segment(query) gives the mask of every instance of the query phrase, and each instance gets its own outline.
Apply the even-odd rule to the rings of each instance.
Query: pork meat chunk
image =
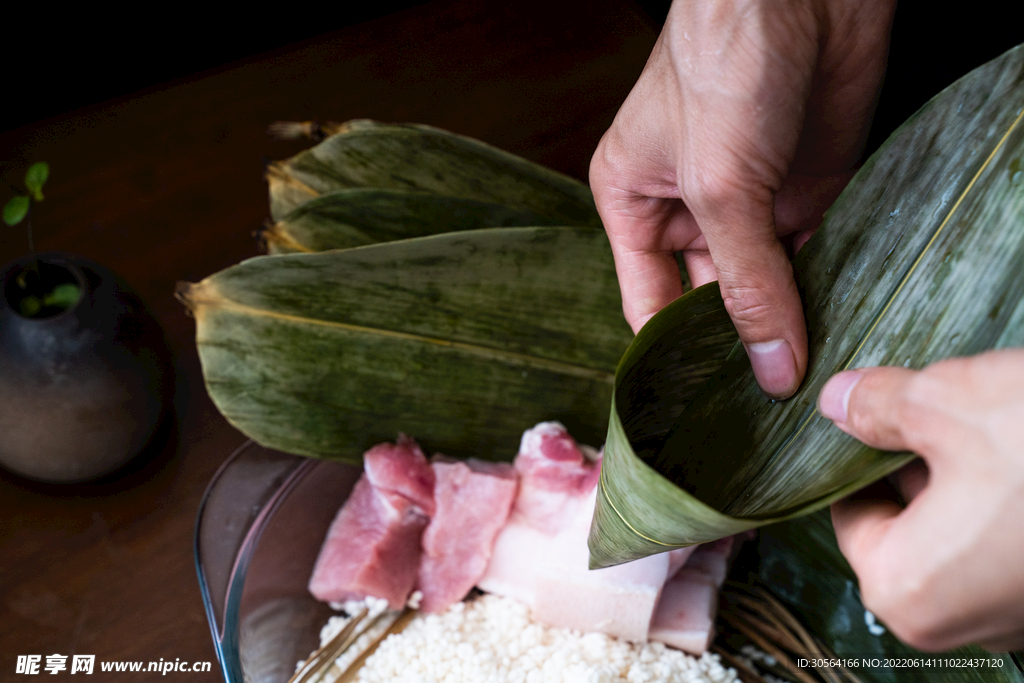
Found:
[[[518,477],[509,463],[493,463],[472,459],[461,462],[435,455],[432,464],[435,475],[434,497],[436,508],[422,539],[423,554],[419,571],[417,589],[422,592],[421,610],[428,613],[441,613],[465,596],[483,575],[490,560],[496,536],[506,523],[517,491]]]
[[[373,447],[364,456],[365,471],[332,523],[322,547],[309,583],[309,591],[318,599],[325,601],[340,601],[371,596],[384,599],[394,608],[404,605],[416,583],[421,558],[421,537],[435,508],[433,493],[434,471],[414,440],[401,434],[396,444],[385,443]]]
[[[514,465],[520,476],[520,488],[507,524],[497,537],[489,568],[477,584],[484,590],[520,600],[531,606],[533,617],[551,625],[588,631],[597,631],[639,642],[646,641],[652,614],[669,571],[669,557],[664,554],[610,568],[590,571],[587,541],[595,504],[601,461],[594,450],[578,446],[562,425],[554,422],[541,423],[524,434]]]

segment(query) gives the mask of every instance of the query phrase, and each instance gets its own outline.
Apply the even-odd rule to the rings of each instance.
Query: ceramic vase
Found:
[[[0,301],[0,465],[24,477],[49,482],[74,482],[92,479],[114,471],[146,447],[167,412],[173,375],[167,345],[158,323],[128,284],[109,269],[81,257],[62,253],[27,255],[8,263],[0,274],[4,295]],[[27,267],[36,279],[77,284],[81,295],[71,306],[44,317],[28,317],[17,307]]]

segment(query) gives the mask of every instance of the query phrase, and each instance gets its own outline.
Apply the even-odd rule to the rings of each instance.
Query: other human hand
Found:
[[[869,445],[892,451],[912,451],[924,460],[900,472],[898,482],[906,508],[871,487],[832,506],[832,517],[839,545],[857,575],[864,604],[903,641],[922,650],[941,650],[973,642],[996,652],[1024,647],[1024,348],[938,362],[919,371],[896,367],[868,368],[838,373],[825,385],[819,398],[819,410],[841,429]]]
[[[726,306],[743,341],[762,390],[774,397],[788,397],[799,387],[807,365],[807,339],[802,309],[787,253],[778,237],[789,235],[796,249],[818,225],[822,214],[848,180],[865,140],[884,71],[894,0],[793,0],[789,2],[676,0],[645,69],[594,153],[590,170],[591,185],[613,249],[626,318],[634,331],[683,292],[673,252],[681,252],[694,287],[718,279]]]

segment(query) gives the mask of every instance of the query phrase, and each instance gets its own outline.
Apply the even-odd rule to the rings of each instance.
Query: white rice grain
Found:
[[[416,616],[402,632],[388,636],[365,662],[356,679],[360,683],[652,683],[733,683],[738,680],[735,671],[722,666],[717,656],[708,653],[696,658],[658,643],[635,644],[597,633],[585,634],[539,624],[531,620],[528,607],[512,599],[486,594],[466,602],[460,602],[443,614]]]

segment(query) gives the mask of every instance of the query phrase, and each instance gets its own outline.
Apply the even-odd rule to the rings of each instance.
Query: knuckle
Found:
[[[608,183],[609,179],[613,174],[613,169],[614,165],[613,156],[608,149],[609,145],[607,134],[600,142],[591,159],[589,167],[589,180],[592,187],[596,193],[603,189],[604,185]]]
[[[743,212],[742,207],[755,206],[768,211],[773,205],[773,193],[771,188],[755,174],[727,163],[720,163],[716,165],[702,164],[696,168],[686,168],[677,178],[677,184],[688,204],[696,211],[706,215],[734,215],[738,212]]]
[[[882,389],[874,374],[870,374],[856,387],[849,400],[848,423],[859,439],[873,445],[883,444],[892,440],[894,424],[898,425],[904,422],[898,415],[902,401],[897,397],[888,397],[889,402],[894,405],[887,409],[883,407],[884,395],[879,393]]]
[[[704,166],[700,172],[690,172],[683,175],[679,180],[679,184],[690,201],[709,207],[721,206],[729,203],[743,191],[743,184],[730,169]]]
[[[884,429],[878,424],[873,415],[864,410],[860,404],[854,404],[851,399],[847,422],[858,439],[872,445],[884,443],[887,439],[888,435]]]
[[[762,289],[731,287],[722,291],[724,305],[729,315],[735,323],[748,326],[760,326],[770,324],[779,318],[777,308]]]
[[[780,172],[781,167],[767,160],[763,150],[750,143],[744,131],[726,131],[725,136],[733,141],[731,145],[711,146],[709,141],[699,139],[690,141],[690,148],[675,155],[680,158],[690,159],[692,163],[680,165],[677,171],[677,182],[689,201],[699,204],[707,208],[728,206],[738,201],[745,202],[753,200],[770,206],[775,192],[779,190],[784,173]]]
[[[934,438],[941,431],[935,421],[943,419],[936,403],[936,397],[942,394],[942,379],[936,376],[942,374],[942,369],[936,374],[934,365],[922,371],[915,372],[909,380],[901,397],[896,406],[896,418],[901,426],[904,438],[908,446],[917,453],[928,449]]]
[[[922,407],[926,407],[935,403],[937,396],[941,396],[951,381],[955,381],[954,376],[960,373],[959,363],[947,360],[927,366],[915,374],[912,379],[908,382],[906,391],[908,400],[914,404]]]

